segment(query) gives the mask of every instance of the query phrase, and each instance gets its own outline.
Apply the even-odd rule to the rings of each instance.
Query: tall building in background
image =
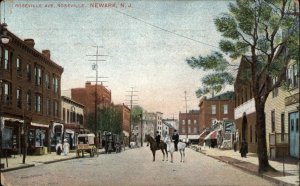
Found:
[[[185,141],[187,137],[188,139],[191,143],[198,143],[199,137],[199,110],[191,110],[187,113],[179,113],[179,137],[184,141]]]

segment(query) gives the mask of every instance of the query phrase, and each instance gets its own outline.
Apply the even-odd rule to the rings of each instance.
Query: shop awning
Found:
[[[50,128],[48,127],[50,126],[46,124],[42,124],[31,122],[31,126],[40,127]]]
[[[208,131],[204,130],[199,136],[199,140],[200,138],[200,137],[206,133]]]
[[[24,120],[19,119],[15,118],[6,117],[2,117],[2,121],[6,121],[15,122],[24,123]]]
[[[217,131],[213,131],[209,133],[204,139],[204,140],[213,139],[217,139]]]

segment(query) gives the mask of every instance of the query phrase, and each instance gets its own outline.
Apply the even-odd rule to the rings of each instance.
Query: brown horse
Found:
[[[163,154],[163,160],[161,161],[164,161],[165,157],[165,152],[168,160],[167,144],[162,141],[159,143],[159,147],[157,147],[157,143],[156,142],[150,135],[146,134],[145,137],[146,141],[148,142],[147,146],[148,146],[150,142],[150,148],[152,152],[153,156],[153,161],[155,161],[155,154],[156,150],[161,150]]]

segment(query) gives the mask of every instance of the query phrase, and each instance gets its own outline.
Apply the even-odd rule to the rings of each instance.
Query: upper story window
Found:
[[[22,75],[22,62],[20,58],[17,58],[16,63],[16,67],[17,73],[19,76]]]
[[[216,105],[211,105],[211,108],[212,114],[216,114]]]
[[[228,114],[228,105],[226,104],[227,105],[223,105],[223,112],[224,114]]]
[[[0,93],[1,97],[1,101],[5,104],[9,104],[10,103],[11,93],[11,84],[8,82],[4,82],[0,85],[2,85]]]
[[[197,124],[197,120],[194,120],[194,124]]]
[[[58,93],[59,87],[59,79],[57,77],[53,76],[53,89],[55,93]]]
[[[50,85],[50,78],[48,74],[46,72],[45,77],[45,87],[49,89],[51,88]]]
[[[16,104],[18,108],[22,108],[22,94],[21,96],[22,92],[21,89],[17,89],[16,96]]]
[[[8,70],[10,68],[9,61],[9,51],[6,49],[5,48],[4,55],[4,65],[3,66],[5,70]]]
[[[185,120],[182,120],[182,125],[185,125]]]
[[[32,100],[31,96],[31,92],[29,91],[28,90],[26,97],[27,105],[27,109],[28,111],[31,110]]]
[[[37,85],[41,85],[42,83],[42,71],[41,67],[37,66],[35,66],[35,84]]]
[[[289,66],[287,70],[287,81],[289,88],[292,88],[290,89],[298,87],[298,69],[297,64],[295,64],[290,66]]]
[[[189,118],[188,123],[189,126],[191,124],[191,120]]]
[[[51,101],[52,100],[48,99],[46,101],[46,113],[49,117],[51,114]]]
[[[41,113],[42,104],[41,99],[41,95],[37,94],[35,96],[35,110],[37,113]]]
[[[58,102],[59,101],[54,100],[53,103],[53,115],[56,117],[60,116],[59,115]]]
[[[30,81],[31,79],[31,66],[32,65],[28,64],[26,66],[27,80]]]

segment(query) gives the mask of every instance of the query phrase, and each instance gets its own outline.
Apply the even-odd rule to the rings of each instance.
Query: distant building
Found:
[[[74,149],[76,145],[76,137],[82,130],[83,132],[84,111],[84,105],[81,104],[65,96],[61,96],[61,105],[62,107],[61,112],[62,120],[64,127],[64,139],[67,139],[69,144],[70,144],[70,149]],[[55,148],[55,144],[51,144],[54,146]]]
[[[147,134],[152,136],[153,138],[155,135],[155,127],[157,123],[156,117],[156,113],[152,112],[144,112],[143,115],[143,127],[144,135]]]
[[[186,138],[190,141],[194,143],[198,143],[200,131],[199,126],[199,110],[191,110],[187,113],[179,113],[179,126],[178,131],[180,139],[185,140],[186,140]]]
[[[126,137],[125,142],[128,143],[129,134],[130,128],[130,122],[131,112],[129,107],[124,104],[119,104],[114,106],[121,112],[122,116],[122,130],[125,137]]]
[[[6,149],[9,154],[14,149],[21,153],[21,133],[25,131],[28,138],[28,154],[44,154],[49,150],[51,142],[49,136],[53,135],[51,128],[52,124],[61,122],[61,100],[61,76],[63,72],[63,68],[52,60],[50,56],[50,50],[37,51],[34,47],[35,43],[33,39],[28,39],[22,40],[12,33],[8,31],[8,35],[11,41],[7,44],[1,44],[1,54],[2,59],[0,62],[0,101],[1,119],[4,124],[2,140],[2,149]]]
[[[111,92],[102,85],[101,84],[96,87],[95,83],[93,86],[90,81],[86,82],[86,83],[84,88],[72,88],[71,91],[71,98],[77,102],[78,102],[84,105],[85,107],[85,116],[88,116],[88,113],[94,113],[95,111],[96,105],[98,106],[100,105],[111,104]]]

